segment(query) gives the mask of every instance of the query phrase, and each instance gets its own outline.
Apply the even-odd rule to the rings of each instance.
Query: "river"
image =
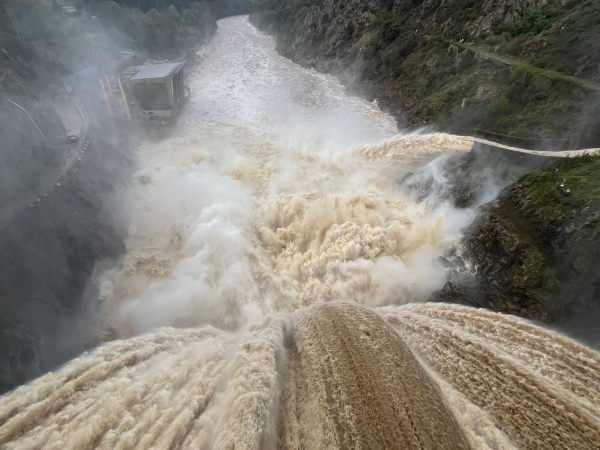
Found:
[[[291,311],[316,301],[349,299],[373,306],[424,300],[444,283],[446,274],[436,259],[460,236],[460,230],[473,216],[445,205],[433,208],[399,193],[397,182],[407,173],[455,145],[460,148],[460,137],[410,136],[393,139],[399,133],[394,120],[373,104],[347,94],[335,78],[302,68],[277,54],[273,38],[256,30],[244,16],[221,21],[218,32],[207,51],[208,55],[187,81],[194,97],[170,139],[142,145],[138,153],[140,168],[130,202],[132,224],[124,271],[104,283],[108,318],[119,336],[127,336],[158,327],[209,324],[233,330],[252,317],[279,311]]]

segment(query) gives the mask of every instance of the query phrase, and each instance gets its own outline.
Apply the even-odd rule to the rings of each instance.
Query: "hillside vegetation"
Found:
[[[290,0],[262,0],[252,19],[257,26],[276,35],[280,51],[300,63],[339,75],[347,84],[360,93],[378,100],[404,123],[410,125],[437,124],[441,129],[470,134],[479,128],[500,133],[528,137],[598,138],[600,130],[600,3],[589,0],[503,0],[496,2],[480,0],[458,0],[454,2],[405,0]]]
[[[502,192],[498,199],[484,207],[480,216],[467,231],[461,246],[461,256],[453,255],[449,267],[463,267],[467,260],[476,269],[470,277],[461,272],[451,272],[450,280],[442,290],[433,295],[433,300],[463,303],[518,315],[531,319],[550,322],[573,334],[596,345],[600,345],[600,331],[597,326],[600,315],[600,261],[598,257],[600,250],[600,156],[584,156],[576,158],[567,158],[542,170],[528,174]]]

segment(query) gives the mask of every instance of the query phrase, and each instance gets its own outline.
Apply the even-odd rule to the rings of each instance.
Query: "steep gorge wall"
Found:
[[[552,324],[593,345],[600,345],[600,334],[597,324],[600,319],[600,196],[600,181],[597,176],[600,161],[598,157],[585,156],[565,160],[539,171],[531,173],[505,189],[496,201],[484,206],[479,217],[466,232],[465,239],[447,262],[451,275],[449,281],[442,290],[433,294],[432,300],[482,307]]]
[[[353,90],[372,99],[378,99],[384,108],[396,116],[401,124],[412,125],[434,124],[453,132],[470,133],[477,128],[529,137],[594,137],[600,133],[597,120],[589,117],[597,112],[598,91],[560,78],[560,74],[574,75],[593,80],[599,79],[600,48],[597,44],[600,7],[580,1],[536,0],[516,1],[465,0],[455,1],[433,0],[420,1],[408,0],[322,0],[282,2],[267,1],[259,4],[258,11],[250,18],[255,25],[277,37],[279,52],[303,65],[337,75]],[[465,42],[473,42],[484,53],[473,51]]]
[[[123,193],[133,167],[130,142],[112,129],[110,123],[96,121],[90,132],[90,145],[71,171],[60,183],[33,205],[18,212],[0,232],[0,359],[0,393],[56,367],[99,341],[95,328],[95,314],[99,305],[88,302],[88,298],[99,298],[86,292],[88,282],[99,262],[119,257],[125,250],[124,237],[126,233],[123,218],[119,213]]]

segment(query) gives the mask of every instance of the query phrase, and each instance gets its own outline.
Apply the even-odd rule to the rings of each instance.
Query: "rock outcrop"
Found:
[[[600,182],[596,174],[600,166],[600,158],[588,156],[564,161],[538,172],[533,172],[504,190],[498,199],[484,206],[479,217],[467,232],[459,250],[445,261],[452,274],[446,286],[432,296],[431,300],[474,305],[555,324],[579,337],[588,339],[594,343],[600,343],[600,333],[597,327],[600,316]]]

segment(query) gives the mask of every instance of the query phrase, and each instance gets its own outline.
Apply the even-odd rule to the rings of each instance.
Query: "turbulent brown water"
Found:
[[[426,304],[388,307],[372,310],[345,302],[321,303],[291,315],[272,315],[233,334],[207,326],[196,329],[165,328],[149,335],[112,342],[4,397],[0,407],[0,446],[7,449],[157,448],[282,449],[414,448],[465,449],[563,448],[595,449],[600,442],[600,355],[570,340],[516,318],[464,307]]]
[[[446,280],[437,258],[460,239],[461,230],[475,218],[474,210],[457,210],[432,194],[426,201],[417,201],[396,186],[405,173],[425,167],[439,184],[445,181],[434,158],[449,152],[469,150],[468,139],[440,134],[398,136],[394,122],[373,104],[346,95],[336,79],[301,68],[276,54],[272,39],[256,31],[244,17],[224,19],[203,63],[187,80],[195,95],[172,137],[139,147],[140,169],[130,195],[131,228],[123,265],[105,273],[98,282],[103,311],[99,333],[112,341],[0,399],[0,449],[128,449],[355,449],[414,448],[466,449],[563,448],[600,448],[600,355],[580,344],[515,318],[462,307],[421,303]]]

